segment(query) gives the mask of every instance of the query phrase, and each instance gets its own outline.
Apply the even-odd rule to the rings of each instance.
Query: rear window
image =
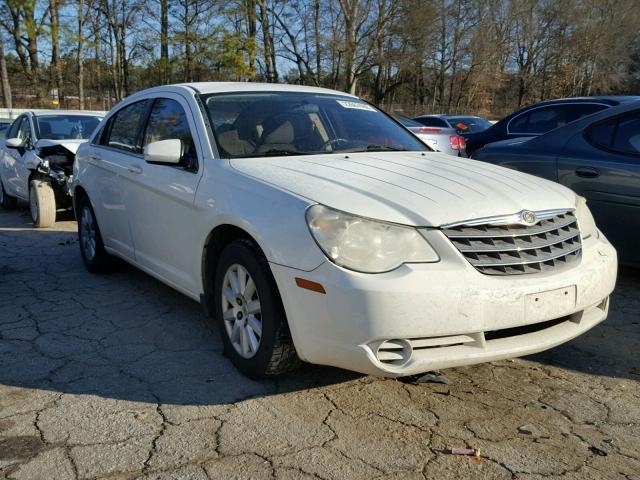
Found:
[[[483,131],[487,129],[493,125],[490,122],[482,118],[476,117],[449,117],[448,120],[452,127],[455,128],[458,133],[475,133]]]

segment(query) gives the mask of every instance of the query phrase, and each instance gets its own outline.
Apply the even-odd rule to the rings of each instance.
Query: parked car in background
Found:
[[[474,158],[529,173],[561,183],[585,198],[595,218],[597,224],[617,249],[623,263],[640,266],[640,250],[636,247],[640,234],[640,102],[632,102],[605,110],[534,138],[509,140],[488,145],[474,154]]]
[[[88,142],[79,147],[74,169],[73,197],[78,220],[80,254],[91,272],[108,270],[115,254],[204,305],[218,325],[226,354],[243,373],[255,377],[284,373],[300,360],[391,377],[530,354],[572,339],[604,320],[618,271],[615,250],[597,230],[587,206],[572,191],[558,184],[493,165],[434,152],[386,114],[356,97],[330,90],[302,86],[252,83],[195,83],[152,88],[132,95],[114,108]]]
[[[451,128],[441,128],[427,127],[416,121],[396,115],[393,117],[413,133],[425,143],[434,150],[456,156],[466,156],[465,145],[465,139],[457,133],[455,129]]]
[[[467,154],[471,156],[474,152],[490,143],[513,138],[538,136],[579,119],[587,115],[628,102],[640,99],[640,97],[610,96],[602,96],[600,97],[582,97],[553,100],[542,102],[525,107],[511,114],[484,131],[464,133],[467,145]]]
[[[101,119],[100,115],[71,111],[54,110],[50,111],[27,112],[19,116],[13,123],[7,132],[0,154],[0,205],[4,208],[16,207],[18,199],[29,202],[31,216],[36,227],[48,227],[55,223],[57,210],[71,208],[72,204],[68,184],[68,180],[72,172],[74,157],[78,146],[83,143],[98,125]]]
[[[482,117],[474,116],[452,115],[422,115],[414,118],[414,120],[427,127],[442,127],[455,129],[458,134],[469,133],[474,133],[483,131],[492,126],[492,123]]]

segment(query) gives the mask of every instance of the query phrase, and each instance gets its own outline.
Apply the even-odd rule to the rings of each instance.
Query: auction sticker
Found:
[[[349,101],[341,100],[337,100],[337,104],[338,102],[342,107],[350,109],[355,109],[375,112],[376,110],[371,106],[365,103]]]

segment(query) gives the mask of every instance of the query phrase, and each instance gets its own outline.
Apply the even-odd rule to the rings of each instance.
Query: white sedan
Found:
[[[55,111],[28,111],[19,116],[8,129],[0,153],[0,207],[7,209],[16,207],[18,200],[29,202],[31,216],[36,227],[50,227],[55,223],[57,210],[71,208],[72,203],[68,183],[76,150],[89,136],[100,122],[102,115],[77,111],[53,110]]]
[[[153,88],[137,93],[117,105],[90,139],[77,150],[73,186],[82,258],[92,273],[111,269],[113,256],[120,257],[202,304],[220,329],[226,354],[241,371],[253,378],[282,373],[302,360],[378,375],[395,377],[535,353],[570,340],[605,320],[617,273],[617,253],[597,228],[583,199],[558,184],[504,168],[434,152],[389,117],[359,98],[329,90],[301,86],[246,83],[197,83]]]

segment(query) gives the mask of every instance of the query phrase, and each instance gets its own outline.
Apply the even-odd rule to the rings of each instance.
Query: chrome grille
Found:
[[[536,212],[538,222],[530,226],[515,222],[509,223],[516,216],[498,217],[487,219],[485,224],[478,220],[443,227],[442,231],[463,255],[476,269],[485,274],[498,275],[523,274],[541,272],[577,261],[581,254],[581,241],[579,228],[573,210],[555,211]]]

